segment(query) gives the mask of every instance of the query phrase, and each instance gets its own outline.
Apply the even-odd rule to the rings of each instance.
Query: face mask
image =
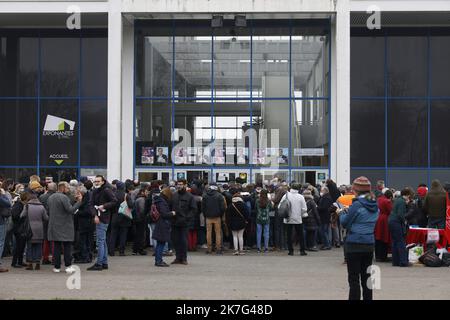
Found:
[[[323,197],[325,194],[326,193],[319,193],[321,194],[319,195]]]
[[[101,185],[94,185],[94,188],[97,189],[101,187]]]

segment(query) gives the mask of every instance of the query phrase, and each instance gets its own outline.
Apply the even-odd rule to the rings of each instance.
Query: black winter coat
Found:
[[[317,206],[313,198],[306,200],[307,206],[308,217],[303,219],[303,223],[306,230],[317,230],[321,223],[320,217],[319,215]]]
[[[90,190],[89,192],[84,195],[82,201],[82,203],[76,215],[74,216],[77,218],[78,226],[78,231],[81,233],[85,233],[92,232],[94,228],[94,221],[93,217],[89,208],[89,204],[91,195],[92,195]]]
[[[154,232],[153,230],[152,239],[162,242],[169,242],[171,237],[171,220],[173,216],[171,212],[170,207],[168,202],[164,196],[155,196],[153,201],[157,208],[160,214],[160,219],[156,222]]]
[[[231,204],[227,209],[226,220],[230,230],[235,231],[241,230],[246,228],[247,224],[247,217],[249,216],[248,209],[244,202],[242,201],[236,201]]]
[[[225,200],[223,196],[219,192],[215,190],[208,190],[203,196],[202,201],[202,205],[201,207],[206,219],[207,218],[216,218],[220,217],[224,214],[225,210]]]
[[[94,206],[98,206],[103,205],[106,211],[100,213],[100,221],[105,224],[109,224],[111,216],[111,210],[116,206],[118,201],[113,192],[111,188],[106,184],[106,183],[99,188],[92,191],[91,201],[89,206],[92,216],[97,216],[97,211]]]
[[[174,226],[181,227],[188,227],[191,223],[192,219],[194,219],[194,215],[197,210],[197,204],[192,194],[188,192],[178,193],[180,192],[175,192],[172,197],[173,210],[177,213],[172,222]]]
[[[11,214],[13,223],[13,232],[15,236],[19,236],[18,235],[17,233],[19,228],[24,221],[26,219],[20,218],[21,212],[22,212],[24,207],[23,203],[19,200],[20,201],[16,201],[11,210]]]
[[[326,224],[330,223],[331,219],[331,214],[329,210],[331,206],[332,206],[334,202],[331,197],[329,193],[323,196],[319,199],[318,208],[320,219],[322,224]]]
[[[119,189],[114,191],[116,197],[118,201],[116,207],[114,207],[111,211],[111,222],[112,226],[126,228],[131,227],[132,223],[132,220],[118,213],[118,211],[122,202],[124,201],[125,197],[125,190]],[[128,200],[127,203],[128,205]]]

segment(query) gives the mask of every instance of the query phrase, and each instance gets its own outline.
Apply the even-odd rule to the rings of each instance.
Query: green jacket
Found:
[[[258,224],[264,225],[268,224],[270,220],[269,213],[272,209],[273,211],[272,204],[269,200],[268,206],[267,204],[266,208],[260,208],[259,206],[259,202],[260,201],[256,200],[256,207],[257,211],[256,222]]]
[[[398,197],[394,202],[393,208],[391,213],[389,216],[389,222],[393,221],[397,221],[403,223],[406,221],[405,216],[408,210],[407,211],[407,206],[406,202],[403,197]]]

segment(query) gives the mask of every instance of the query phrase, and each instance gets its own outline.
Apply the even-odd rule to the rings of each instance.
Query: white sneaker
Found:
[[[66,268],[65,271],[67,274],[71,274],[75,272],[76,272],[75,268],[74,268],[71,266],[70,266]]]
[[[239,251],[236,251],[232,254],[235,255],[239,255]]]
[[[207,249],[208,248],[207,244],[205,244],[200,247],[203,249]]]
[[[61,270],[56,268],[53,268],[53,272],[56,273],[60,273]]]

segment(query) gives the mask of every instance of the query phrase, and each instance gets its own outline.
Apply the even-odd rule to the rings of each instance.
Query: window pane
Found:
[[[430,122],[431,126],[430,130],[431,166],[438,167],[446,167],[450,166],[450,144],[448,138],[448,126],[450,122],[450,101],[434,101],[431,103]]]
[[[58,96],[78,96],[78,86],[80,62],[80,38],[41,38],[41,96],[55,97]]]
[[[353,169],[351,168],[350,174],[351,178],[351,182],[352,182],[357,178],[361,176],[364,176],[368,178],[371,183],[372,190],[373,189],[375,189],[377,181],[380,180],[386,181],[386,171],[384,170],[379,169],[375,170],[371,169]],[[390,183],[387,187],[391,187]]]
[[[212,164],[212,156],[214,147],[211,143],[212,138],[211,105],[211,101],[205,101],[199,102],[187,101],[175,103],[175,121],[173,138],[174,138],[175,157],[173,160],[176,165],[207,165]]]
[[[384,101],[376,101],[370,100],[366,101],[356,100],[351,100],[350,130],[351,166],[366,166],[370,167],[385,166],[385,112]]]
[[[79,126],[78,111],[78,105],[77,100],[41,100],[41,107],[40,121],[42,133],[40,144],[40,164],[43,166],[72,165],[76,166],[78,163],[78,130]]]
[[[329,151],[329,115],[328,102],[325,100],[294,100],[292,107],[292,130],[291,135],[293,158],[293,166],[315,166],[328,167]]]
[[[137,37],[136,68],[136,96],[157,97],[171,97],[171,89],[173,50],[172,38],[169,34],[168,36],[149,37],[151,36]]]
[[[45,168],[40,170],[40,176],[43,177],[48,177],[52,176],[54,182],[58,182],[63,181],[70,182],[70,180],[75,179],[78,177],[77,168],[66,168],[62,169],[54,168]]]
[[[259,24],[255,20],[253,31],[253,52],[252,61],[253,65],[252,74],[253,79],[252,83],[253,87],[253,91],[258,94],[253,96],[254,98],[258,97],[265,98],[273,97],[289,98],[289,41],[290,35],[289,26],[279,26],[265,27],[263,23]]]
[[[441,36],[443,37],[430,37],[430,54],[431,68],[430,72],[431,78],[431,96],[450,96],[450,84],[448,80],[448,76],[450,73],[450,59],[448,58],[450,55],[450,37]]]
[[[0,129],[0,144],[2,147],[2,151],[0,154],[0,165],[6,165],[11,166],[16,165],[33,166],[37,164],[37,102],[32,100],[0,100],[0,115],[3,120]]]
[[[107,97],[107,67],[108,57],[107,53],[108,47],[107,42],[107,38],[82,38],[82,77],[81,81],[82,89],[81,96],[100,96]]]
[[[384,71],[385,41],[384,37],[351,37],[351,96],[384,96],[385,87],[384,84]]]
[[[388,170],[388,187],[393,188],[400,190],[408,186],[415,190],[419,184],[423,183],[427,184],[428,178],[427,170]]]
[[[293,79],[293,93],[295,98],[308,97],[322,97],[327,96],[328,91],[326,78],[328,71],[328,44],[326,36],[304,36],[296,34],[292,34],[292,41],[291,68]]]
[[[101,175],[108,179],[107,176],[107,169],[93,169],[87,168],[89,169],[83,168],[81,168],[80,171],[80,176],[92,177],[97,175]]]
[[[250,47],[250,28],[234,28],[234,21],[224,20],[224,28],[217,28],[213,29],[214,39],[214,96],[217,99],[221,97],[230,98],[246,98],[250,101],[250,68],[251,64]]]
[[[437,179],[443,184],[450,183],[450,170],[446,169],[448,170],[430,170],[430,181]]]
[[[0,178],[10,178],[19,183],[27,184],[29,181],[29,177],[37,174],[37,172],[36,168],[0,168]]]
[[[107,166],[107,100],[100,100],[90,101],[82,100],[81,105],[81,122],[80,126],[81,130],[80,145],[80,160],[82,166]]]
[[[390,96],[427,96],[427,37],[411,37],[403,36],[401,37],[388,37],[388,70],[389,92]]]
[[[211,73],[212,69],[212,31],[210,25],[210,19],[206,22],[200,22],[204,25],[194,27],[186,25],[177,24],[175,31],[176,32],[175,43],[175,81],[174,86],[175,96],[192,98],[195,97],[202,97],[207,99],[211,99],[211,85],[212,77]]]
[[[171,105],[171,100],[151,100],[145,101],[141,100],[137,100],[135,117],[136,125],[136,165],[170,165],[171,137],[172,118]],[[157,156],[161,152],[161,157]]]
[[[0,36],[0,96],[38,96],[36,91],[37,85],[38,61],[38,38],[23,38],[16,36]]]
[[[388,166],[428,166],[427,135],[427,108],[426,101],[390,101],[388,105]]]

